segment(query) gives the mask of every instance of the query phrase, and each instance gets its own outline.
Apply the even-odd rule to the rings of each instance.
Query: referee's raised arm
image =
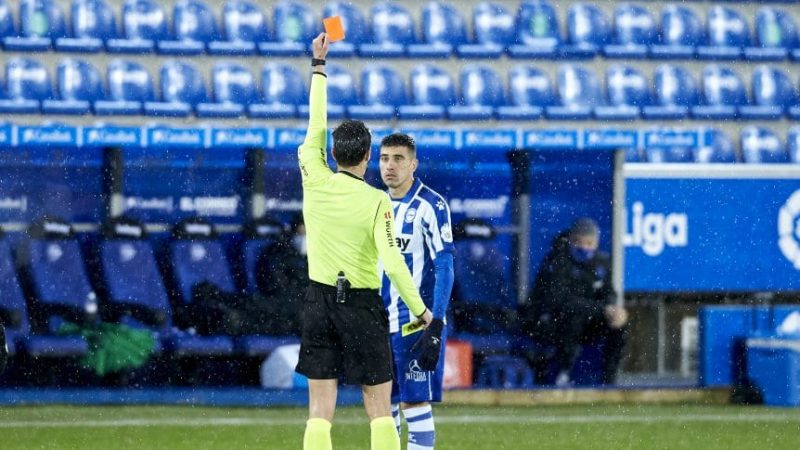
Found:
[[[329,44],[325,38],[325,34],[321,33],[313,42],[312,76],[310,85],[309,106],[309,122],[307,132],[303,143],[298,150],[298,158],[302,176],[303,185],[318,182],[333,174],[327,164],[326,152],[327,142],[327,76],[325,72],[325,58],[327,54]]]

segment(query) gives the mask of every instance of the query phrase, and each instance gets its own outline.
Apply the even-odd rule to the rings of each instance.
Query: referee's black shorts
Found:
[[[375,385],[391,381],[393,374],[388,317],[377,289],[349,289],[345,304],[336,303],[336,288],[312,281],[309,285],[303,310],[301,348],[296,371],[312,379],[343,379],[346,384]]]

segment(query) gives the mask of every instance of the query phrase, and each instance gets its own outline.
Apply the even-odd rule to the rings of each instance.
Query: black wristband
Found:
[[[325,65],[326,64],[326,60],[324,59],[312,58],[311,63],[312,67],[315,66],[321,65]]]

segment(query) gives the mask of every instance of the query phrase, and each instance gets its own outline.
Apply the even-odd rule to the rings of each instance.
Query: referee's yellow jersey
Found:
[[[400,250],[395,245],[393,211],[389,197],[386,193],[370,186],[362,179],[345,172],[333,173],[327,164],[326,153],[327,127],[327,80],[324,75],[313,73],[310,91],[310,112],[309,125],[305,139],[297,152],[302,176],[304,224],[306,228],[310,279],[326,285],[335,286],[338,273],[343,272],[353,288],[380,289],[381,282],[378,272],[378,257],[382,262],[384,270],[413,314],[420,316],[426,308],[416,288]]]

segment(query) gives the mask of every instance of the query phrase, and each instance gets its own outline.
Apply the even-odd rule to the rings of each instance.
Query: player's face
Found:
[[[415,170],[417,166],[417,160],[411,156],[408,148],[401,146],[395,146],[393,147],[383,147],[381,148],[379,165],[382,179],[385,184],[392,189],[397,188],[411,182]]]
[[[599,246],[599,241],[597,236],[592,235],[580,236],[581,235],[572,237],[571,241],[574,246],[583,250],[590,251],[596,251]]]

